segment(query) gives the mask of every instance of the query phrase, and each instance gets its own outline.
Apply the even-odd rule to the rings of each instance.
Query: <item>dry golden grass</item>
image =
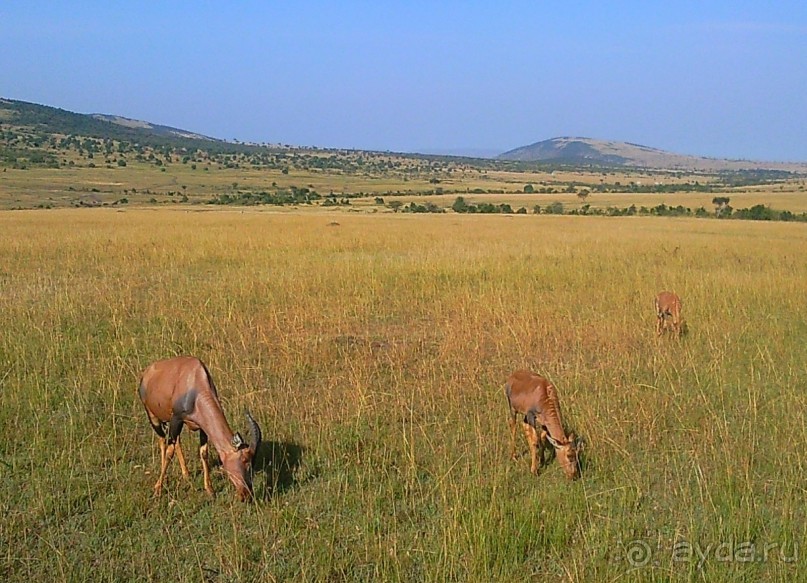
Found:
[[[535,204],[544,207],[556,201],[562,203],[566,212],[589,205],[593,208],[605,209],[609,207],[626,208],[631,206],[651,208],[661,204],[673,207],[680,205],[695,210],[703,206],[711,215],[715,208],[711,200],[717,196],[728,196],[732,207],[736,209],[752,207],[761,204],[776,210],[788,210],[797,214],[807,212],[807,196],[804,192],[771,190],[767,191],[756,190],[748,192],[734,192],[726,194],[702,193],[669,193],[665,194],[645,193],[641,194],[629,193],[617,193],[591,194],[583,200],[575,194],[558,193],[554,194],[485,194],[464,193],[460,194],[469,204],[490,203],[496,205],[504,203],[509,204],[515,210],[523,206],[531,213]],[[394,197],[403,203],[415,202],[419,204],[430,202],[444,208],[450,208],[459,194],[455,193],[424,197],[415,195]],[[372,197],[351,202],[355,207],[374,208],[375,203]]]
[[[807,308],[805,301],[807,233],[802,225],[690,219],[231,212],[86,209],[0,213],[0,548],[0,577],[6,580],[319,580],[492,581],[529,578],[570,581],[639,580],[795,580],[805,567],[805,491]],[[256,481],[258,504],[238,505],[224,477],[215,475],[216,501],[205,499],[196,463],[190,485],[172,468],[162,500],[150,498],[157,467],[155,440],[135,393],[138,373],[153,359],[189,352],[205,359],[217,382],[230,420],[239,429],[244,405],[261,421],[267,445]],[[529,474],[527,460],[509,462],[503,380],[518,366],[539,370],[558,385],[567,424],[588,440],[582,481],[567,483],[555,462],[537,479]],[[665,287],[681,294],[690,331],[681,341],[654,338],[652,296]],[[741,562],[736,547],[754,543],[754,562]],[[682,541],[706,552],[706,559],[680,554]],[[730,561],[714,553],[720,544],[731,545]],[[630,553],[648,548],[647,562]]]
[[[304,170],[292,168],[285,173],[278,169],[248,167],[230,168],[214,163],[183,164],[177,161],[162,167],[130,160],[126,167],[108,166],[99,159],[97,168],[88,168],[87,160],[77,159],[80,165],[57,168],[4,169],[0,174],[0,209],[73,206],[88,201],[111,204],[126,197],[130,206],[178,203],[183,196],[188,196],[187,204],[205,204],[217,195],[245,192],[273,192],[276,188],[305,187],[325,196],[332,192],[337,195],[365,193],[368,199],[354,202],[360,207],[370,205],[376,196],[405,195],[397,200],[428,200],[447,208],[459,194],[474,202],[510,203],[515,208],[560,200],[573,209],[585,203],[572,194],[522,194],[525,186],[530,183],[535,189],[550,188],[563,192],[569,184],[591,188],[603,182],[612,185],[619,183],[628,191],[630,184],[678,184],[696,181],[705,184],[716,182],[718,176],[634,171],[546,171],[522,172],[495,170],[446,162],[436,165],[434,172],[423,160],[401,157],[395,159],[399,165],[394,171],[371,170],[349,173],[338,170]],[[797,213],[807,211],[807,201],[803,177],[796,176],[781,184],[738,188],[712,193],[638,194],[617,193],[593,194],[585,202],[595,207],[667,204],[713,209],[711,201],[714,196],[730,196],[735,209],[764,203],[777,210],[789,210]],[[504,194],[473,194],[478,190],[500,192]],[[445,192],[425,199],[421,195],[430,192]],[[384,160],[384,156],[374,156],[374,160]]]

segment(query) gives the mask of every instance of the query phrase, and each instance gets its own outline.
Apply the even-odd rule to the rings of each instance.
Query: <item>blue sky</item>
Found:
[[[387,2],[355,1],[333,2],[51,2],[4,0],[0,5],[0,95],[83,113],[110,113],[195,131],[218,138],[309,146],[427,152],[472,151],[499,152],[556,136],[580,136],[627,141],[687,154],[764,160],[807,161],[807,1],[609,1]]]

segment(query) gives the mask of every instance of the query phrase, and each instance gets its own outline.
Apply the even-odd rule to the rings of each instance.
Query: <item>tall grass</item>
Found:
[[[807,230],[801,225],[633,218],[338,216],[260,213],[86,210],[0,214],[0,528],[0,577],[4,580],[282,580],[499,581],[517,577],[553,580],[793,580],[804,570],[807,547],[805,444]],[[150,495],[159,465],[155,440],[135,393],[138,374],[151,360],[177,354],[198,354],[211,368],[232,425],[243,429],[242,408],[249,407],[262,424],[265,441],[256,481],[256,505],[237,504],[224,476],[214,474],[215,501],[206,498],[194,455],[188,483],[172,468],[161,500]],[[583,480],[568,483],[554,462],[537,479],[529,474],[527,457],[510,462],[502,381],[519,366],[550,376],[560,391],[566,424],[587,439]],[[690,332],[684,339],[654,338],[652,297],[663,288],[681,293]],[[186,434],[186,450],[194,451],[196,436]],[[753,561],[737,551],[753,546]]]

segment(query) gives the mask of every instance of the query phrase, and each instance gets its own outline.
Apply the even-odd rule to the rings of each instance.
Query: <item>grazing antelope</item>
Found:
[[[511,432],[511,457],[516,460],[515,447],[516,418],[519,414],[524,415],[523,430],[531,451],[531,472],[536,475],[540,468],[545,465],[544,451],[547,441],[555,450],[560,464],[567,478],[572,479],[579,477],[580,470],[577,453],[582,450],[582,443],[572,432],[567,436],[563,427],[558,396],[553,384],[541,376],[526,370],[518,370],[510,375],[504,388],[509,408],[509,424]]]
[[[681,314],[682,303],[680,297],[675,293],[667,291],[662,291],[656,297],[654,301],[657,319],[656,324],[656,330],[657,336],[661,336],[664,330],[671,326],[675,334],[680,337],[682,333],[684,324]]]
[[[210,495],[214,494],[211,483],[208,459],[208,438],[217,450],[224,472],[235,487],[238,496],[243,502],[252,497],[252,467],[255,455],[261,441],[261,429],[248,411],[246,414],[250,429],[251,438],[248,445],[239,434],[232,431],[223,412],[212,377],[204,364],[195,357],[182,356],[154,362],[146,368],[141,377],[138,392],[152,427],[158,436],[161,456],[160,476],[154,487],[154,495],[160,495],[168,466],[176,450],[183,476],[189,476],[179,439],[183,426],[187,425],[190,430],[199,431],[200,441],[199,455],[202,463],[204,488]]]

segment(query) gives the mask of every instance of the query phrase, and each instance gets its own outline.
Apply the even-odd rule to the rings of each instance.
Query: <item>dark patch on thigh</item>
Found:
[[[173,405],[173,412],[174,416],[185,417],[194,411],[196,399],[198,394],[196,388],[193,387],[175,401]]]
[[[160,438],[165,439],[166,435],[165,429],[167,424],[159,421],[155,422],[149,415],[149,420],[152,427],[155,432]]]
[[[142,382],[139,386],[138,391],[139,396],[141,400],[141,401],[145,403],[146,397],[146,388]]]
[[[175,415],[171,419],[169,425],[169,430],[168,434],[167,443],[172,444],[176,442],[182,430],[183,426],[183,421],[181,416]]]

